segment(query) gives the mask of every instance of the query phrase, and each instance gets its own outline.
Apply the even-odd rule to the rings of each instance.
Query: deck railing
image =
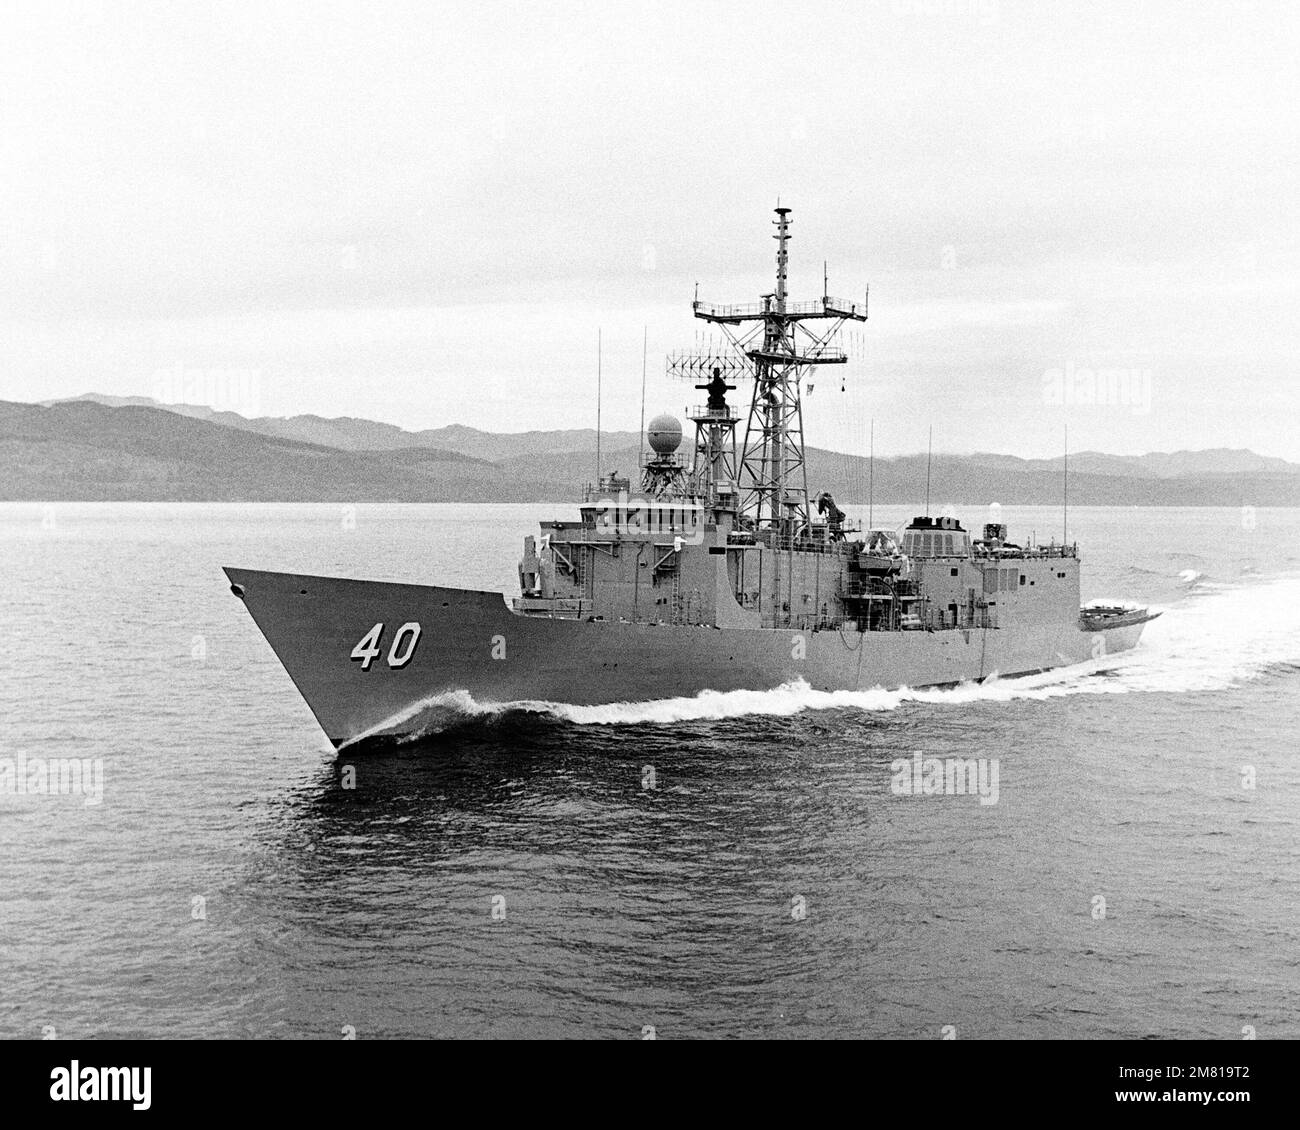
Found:
[[[850,302],[827,296],[804,302],[785,302],[785,315],[801,316],[818,315],[834,316],[864,317],[866,312],[865,303]],[[692,305],[697,316],[723,320],[736,320],[756,318],[777,312],[775,303],[755,303],[726,305],[697,300]]]

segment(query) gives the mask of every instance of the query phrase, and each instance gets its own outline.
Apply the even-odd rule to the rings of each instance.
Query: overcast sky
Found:
[[[94,392],[148,396],[173,390],[248,414],[358,415],[418,428],[456,422],[497,431],[593,425],[597,329],[603,329],[606,427],[637,427],[643,326],[650,340],[649,410],[682,408],[694,391],[662,376],[666,352],[696,343],[691,297],[750,302],[773,286],[772,206],[792,205],[791,288],[796,298],[820,295],[825,258],[832,293],[854,298],[871,283],[871,315],[845,373],[824,370],[805,409],[809,443],[861,450],[870,416],[882,455],[922,450],[931,423],[937,450],[1056,455],[1068,422],[1071,448],[1127,452],[1229,446],[1300,460],[1297,305],[1297,5],[1289,3],[1105,3],[996,0],[881,0],[865,3],[352,4],[5,4],[0,39],[0,399],[36,400]]]

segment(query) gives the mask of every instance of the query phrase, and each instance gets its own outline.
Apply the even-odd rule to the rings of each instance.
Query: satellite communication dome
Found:
[[[672,414],[663,413],[652,419],[647,429],[647,436],[651,447],[656,454],[667,455],[676,451],[682,441],[682,425]]]

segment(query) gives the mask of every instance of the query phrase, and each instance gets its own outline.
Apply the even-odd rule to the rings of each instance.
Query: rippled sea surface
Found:
[[[408,746],[339,762],[219,569],[224,564],[513,590],[522,536],[570,506],[398,506],[0,504],[4,639],[0,654],[0,763],[71,757],[103,761],[103,796],[0,794],[0,1036],[281,1037],[625,1037],[937,1037],[951,1024],[960,1038],[1177,1037],[1300,1037],[1300,510],[1078,509],[1070,517],[1084,557],[1084,598],[1135,598],[1165,608],[1134,654],[1088,668],[950,691],[822,696],[803,688],[583,710],[474,710]],[[894,794],[890,764],[914,755],[998,758],[999,800]],[[1014,535],[1057,530],[1057,511],[1006,508]],[[877,507],[876,525],[904,520],[902,509]]]

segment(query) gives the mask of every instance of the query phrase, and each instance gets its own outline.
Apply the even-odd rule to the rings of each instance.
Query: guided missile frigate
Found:
[[[822,690],[941,686],[1038,672],[1133,648],[1152,613],[1130,606],[1080,608],[1080,564],[1077,544],[1018,545],[1000,522],[985,524],[977,538],[954,515],[919,515],[900,530],[859,529],[826,492],[810,495],[804,454],[802,394],[817,367],[845,363],[840,330],[867,317],[867,303],[830,297],[795,303],[786,294],[790,208],[776,208],[776,287],[753,305],[718,305],[695,298],[693,314],[716,329],[724,347],[671,355],[669,372],[698,379],[705,403],[687,413],[694,440],[682,455],[683,427],[672,415],[653,419],[638,482],[607,473],[585,489],[576,520],[550,520],[524,541],[519,594],[228,568],[228,579],[335,747],[420,733],[449,702],[598,704],[692,696],[704,691],[763,690],[798,681]],[[749,409],[743,420],[726,395],[748,384]]]

